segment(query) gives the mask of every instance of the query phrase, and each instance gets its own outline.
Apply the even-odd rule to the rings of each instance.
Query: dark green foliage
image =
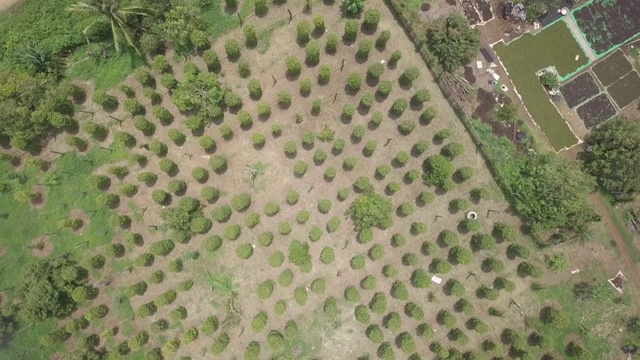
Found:
[[[343,38],[347,41],[351,42],[355,41],[358,35],[359,30],[359,26],[357,20],[351,19],[349,19],[345,21],[344,32]],[[349,0],[352,1],[354,0]]]
[[[425,172],[424,179],[426,183],[430,185],[441,186],[445,184],[448,179],[449,181],[453,172],[453,166],[450,161],[443,156],[439,155],[433,155],[424,162],[423,167]]]
[[[368,29],[372,30],[376,29],[381,18],[381,14],[380,13],[377,9],[373,8],[369,9],[364,12],[364,19],[363,26]]]
[[[391,202],[385,197],[372,193],[365,193],[359,197],[353,202],[348,211],[354,223],[356,230],[360,230],[373,227],[377,227],[383,229],[390,227],[392,223],[391,214],[393,210]]]
[[[507,254],[514,257],[518,257],[523,259],[527,259],[530,257],[530,253],[531,253],[530,249],[523,245],[519,244],[510,244],[507,249]]]
[[[354,313],[356,320],[357,320],[361,323],[366,325],[366,324],[370,323],[370,315],[365,305],[359,305],[355,307]]]
[[[451,279],[446,282],[444,286],[445,292],[447,292],[459,297],[463,296],[465,293],[465,289],[463,284],[459,281],[455,279]]]
[[[403,57],[402,53],[398,50],[395,50],[390,57],[388,62],[389,66],[395,67],[396,66],[398,61]]]
[[[380,292],[376,292],[378,293],[375,293],[371,300],[369,304],[370,309],[375,313],[379,315],[383,314],[386,311],[387,307],[387,302],[385,294]]]
[[[384,334],[379,326],[375,324],[373,324],[368,327],[365,331],[366,336],[373,342],[376,343],[381,343],[384,339]]]
[[[421,90],[417,90],[411,98],[411,103],[415,105],[421,105],[430,100],[431,96],[430,92],[426,89],[419,89]]]
[[[20,310],[21,315],[28,321],[37,322],[53,317],[65,316],[73,310],[76,304],[72,297],[72,293],[75,288],[82,285],[86,281],[82,269],[75,262],[64,257],[51,260],[35,260],[26,264],[23,268],[21,275],[20,285],[18,289],[18,295],[22,302]]]
[[[325,51],[330,54],[334,54],[336,52],[338,43],[339,44],[340,39],[338,35],[334,33],[329,33],[327,36],[327,40],[325,46]]]
[[[420,73],[418,68],[416,67],[410,67],[404,71],[401,75],[399,79],[400,83],[405,84],[412,84],[418,78]]]
[[[486,250],[490,250],[496,248],[496,240],[490,235],[486,234],[476,233],[472,237],[470,244],[474,251]]]
[[[356,57],[361,60],[365,60],[368,59],[370,51],[373,46],[373,45],[371,41],[367,39],[363,40],[358,43],[358,50],[356,54]]]
[[[519,264],[518,265],[517,269],[519,273],[534,278],[539,278],[542,276],[543,272],[541,268],[528,262],[524,261]]]
[[[449,72],[453,72],[463,64],[467,63],[476,56],[480,48],[480,34],[478,30],[470,27],[467,21],[462,15],[456,14],[452,14],[443,21],[429,29],[428,34],[429,40],[428,44],[444,69]]]
[[[461,143],[451,142],[453,143],[449,143],[442,148],[441,153],[444,156],[452,160],[461,155],[464,153],[464,148],[462,144]]]
[[[599,218],[587,200],[594,187],[594,183],[592,179],[586,176],[564,158],[553,153],[535,154],[527,159],[526,164],[522,165],[517,186],[514,194],[516,211],[530,222],[534,229],[549,229],[564,228],[577,229],[585,227],[587,223]]]
[[[410,281],[413,286],[417,288],[427,288],[431,285],[431,280],[429,274],[425,271],[421,269],[417,269],[412,272],[411,276]]]
[[[239,43],[234,39],[227,39],[224,44],[224,48],[228,58],[232,60],[237,60],[240,56],[241,47]]]
[[[408,107],[409,105],[405,98],[399,98],[395,100],[390,109],[390,113],[391,113],[397,116],[401,115]]]
[[[383,30],[379,35],[375,42],[375,45],[377,48],[384,49],[391,36],[391,34],[390,30]]]
[[[471,251],[461,246],[455,245],[449,251],[449,257],[454,263],[459,264],[469,264],[472,262],[473,258]]]
[[[302,64],[299,59],[295,56],[293,55],[289,55],[285,60],[286,70],[287,68],[287,73],[291,76],[297,77],[300,73],[302,68]]]
[[[355,92],[360,90],[362,83],[362,76],[358,73],[351,73],[347,78],[347,86],[350,90]]]
[[[637,167],[633,165],[639,163],[640,125],[636,120],[621,117],[617,117],[594,129],[587,138],[584,145],[591,149],[585,153],[584,170],[589,174],[594,177],[599,187],[618,200],[623,201],[632,199],[640,190],[640,173]]]
[[[392,285],[391,290],[390,292],[392,297],[396,299],[403,300],[407,300],[409,295],[408,291],[404,283],[403,283],[399,281],[395,281]]]

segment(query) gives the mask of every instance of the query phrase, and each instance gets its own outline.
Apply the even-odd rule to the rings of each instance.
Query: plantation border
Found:
[[[444,72],[437,60],[427,47],[427,43],[426,30],[428,27],[418,15],[407,10],[403,4],[403,0],[383,0],[387,5],[398,22],[404,30],[408,38],[414,43],[416,50],[420,55],[427,66],[434,76],[437,84],[450,106],[452,107],[458,118],[462,123],[474,142],[493,177],[511,206],[515,208],[516,203],[510,187],[499,169],[499,162],[491,157],[487,151],[486,144],[481,140],[480,136],[475,129],[471,121],[465,114],[462,106],[447,92],[440,80],[440,76]],[[535,141],[533,146],[536,147]]]

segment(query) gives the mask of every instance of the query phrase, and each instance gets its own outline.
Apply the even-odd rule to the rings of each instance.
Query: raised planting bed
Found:
[[[640,7],[637,0],[594,0],[593,2],[574,11],[572,15],[580,29],[596,54],[601,54],[618,45],[623,43],[633,37],[640,32]]]
[[[592,70],[595,74],[602,85],[606,87],[614,83],[627,73],[633,69],[632,65],[621,50],[617,50],[603,60],[593,66]]]
[[[609,94],[619,108],[623,108],[635,101],[640,95],[640,77],[637,72],[633,71],[616,82],[607,88]]]
[[[468,21],[470,25],[475,25],[480,23],[481,21],[480,15],[478,13],[474,4],[473,0],[461,0],[461,4],[462,6],[463,12]]]
[[[604,122],[616,114],[616,110],[606,94],[602,92],[602,94],[594,98],[577,108],[577,113],[587,128],[591,129]]]
[[[571,33],[564,21],[559,21],[534,35],[528,33],[506,45],[501,43],[495,45],[494,50],[507,70],[528,111],[536,123],[546,135],[553,148],[557,150],[574,145],[577,139],[559,112],[551,102],[547,93],[536,76],[536,72],[549,66],[554,66],[561,77],[567,76],[587,64],[589,60]],[[578,60],[574,59],[578,56]]]
[[[574,78],[569,82],[560,87],[560,91],[565,100],[570,108],[573,108],[587,100],[599,94],[600,90],[592,74],[588,71]]]
[[[479,13],[481,16],[483,21],[486,22],[492,19],[493,18],[493,14],[489,0],[475,0],[476,5]]]

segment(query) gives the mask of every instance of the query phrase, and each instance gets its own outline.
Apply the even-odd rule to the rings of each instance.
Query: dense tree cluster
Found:
[[[74,310],[76,303],[71,295],[75,288],[83,285],[86,281],[86,271],[71,260],[66,257],[60,257],[52,260],[35,260],[25,265],[22,271],[18,295],[20,299],[20,313],[27,321],[32,322],[42,321],[54,317],[62,317],[68,315]]]
[[[475,57],[480,49],[480,34],[478,30],[470,27],[466,19],[461,15],[454,13],[444,20],[429,29],[428,33],[429,41],[429,46],[438,59],[444,70],[452,72]]]
[[[630,200],[640,191],[640,146],[640,121],[619,117],[607,122],[591,132],[585,141],[585,147],[589,150],[585,151],[584,170],[595,178],[597,183],[602,190],[621,201]]]

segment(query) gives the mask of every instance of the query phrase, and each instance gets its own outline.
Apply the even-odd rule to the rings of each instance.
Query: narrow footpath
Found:
[[[576,39],[579,43],[586,54],[591,61],[592,62],[596,61],[596,57],[587,41],[586,41],[574,20],[571,16],[565,16],[566,23]]]

